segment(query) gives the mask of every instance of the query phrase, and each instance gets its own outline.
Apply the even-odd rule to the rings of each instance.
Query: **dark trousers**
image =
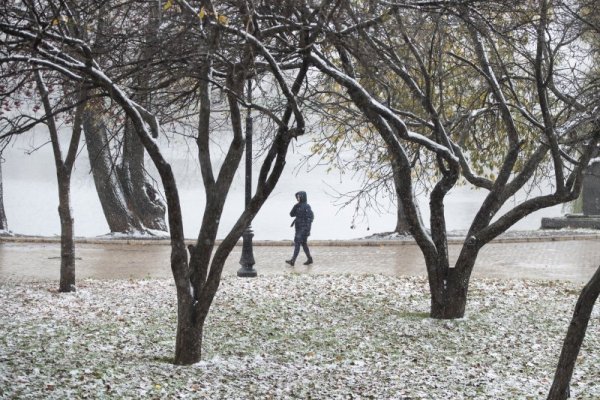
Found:
[[[301,245],[304,252],[308,259],[312,259],[309,248],[307,242],[307,237],[305,236],[295,236],[294,241],[294,252],[292,258],[295,261],[299,253]]]

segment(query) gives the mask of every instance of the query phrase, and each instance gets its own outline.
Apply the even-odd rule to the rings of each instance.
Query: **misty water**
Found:
[[[378,211],[370,210],[365,215],[354,219],[355,205],[340,208],[338,193],[347,193],[360,188],[360,178],[348,170],[342,174],[335,169],[328,173],[326,165],[315,165],[315,160],[301,165],[304,158],[310,151],[309,138],[303,141],[293,144],[283,176],[269,199],[252,224],[256,240],[275,240],[290,239],[293,235],[289,213],[294,203],[294,193],[300,190],[306,191],[315,216],[311,239],[351,239],[393,230],[395,226],[395,206],[386,198],[378,199],[383,206]],[[3,158],[4,199],[9,229],[16,234],[52,236],[61,233],[57,210],[58,199],[55,169],[47,134],[41,126],[36,131],[13,141],[4,151]],[[180,140],[170,140],[162,142],[164,155],[174,167],[180,192],[186,238],[196,238],[201,223],[204,204],[203,186],[193,147]],[[107,234],[109,230],[104,218],[90,171],[87,150],[81,145],[72,180],[72,207],[74,215],[76,236],[92,237]],[[449,230],[466,230],[485,195],[485,191],[462,186],[454,189],[447,199],[445,211]],[[237,174],[222,218],[219,237],[223,237],[243,210],[244,192],[244,173],[243,164]],[[558,206],[532,214],[512,228],[518,230],[539,229],[542,216],[559,216],[562,208]],[[427,198],[420,196],[421,209],[426,225],[428,221]],[[222,157],[223,143],[214,143],[213,151],[217,157]],[[151,161],[146,166],[151,170]]]

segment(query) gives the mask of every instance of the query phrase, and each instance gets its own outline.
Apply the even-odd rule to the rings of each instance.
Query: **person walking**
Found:
[[[292,209],[290,213],[290,216],[295,218],[291,225],[295,227],[294,246],[293,257],[285,262],[293,267],[297,258],[301,246],[308,260],[303,265],[311,265],[313,262],[307,242],[307,239],[310,234],[312,223],[314,219],[314,215],[309,204],[307,202],[307,195],[305,191],[300,191],[295,194],[297,202]]]

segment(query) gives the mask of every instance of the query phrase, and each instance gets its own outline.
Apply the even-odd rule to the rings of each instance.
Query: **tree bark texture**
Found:
[[[568,329],[564,342],[555,374],[554,380],[547,398],[549,400],[563,400],[570,397],[569,388],[575,365],[580,349],[584,339],[589,321],[595,304],[600,292],[600,266],[593,276],[583,289],[576,304],[571,322]]]
[[[70,174],[65,171],[57,172],[58,180],[59,202],[58,212],[61,226],[61,262],[60,273],[59,292],[72,292],[76,291],[75,280],[75,255],[74,232],[74,222],[70,205]]]
[[[397,202],[397,217],[396,226],[394,232],[399,234],[404,235],[410,234],[410,227],[408,221],[404,212],[404,208],[400,199]]]
[[[447,268],[447,273],[446,278],[439,281],[430,278],[430,290],[431,294],[430,313],[431,318],[442,319],[454,319],[464,317],[467,302],[468,284],[468,279],[461,278],[457,268]]]
[[[6,215],[4,206],[3,185],[2,167],[1,152],[0,155],[0,230],[8,230],[7,218]]]
[[[204,321],[207,315],[200,316],[194,304],[193,298],[187,293],[178,292],[178,318],[175,349],[175,364],[180,365],[189,365],[198,362],[201,358]]]
[[[398,168],[392,168],[392,176],[397,195],[396,197],[397,201],[397,218],[395,232],[401,234],[406,235],[411,234],[411,225],[410,220],[407,215],[405,209],[402,198],[398,195],[399,189],[403,184],[401,175]],[[412,199],[416,212],[416,217],[420,225],[422,225],[421,213],[418,206],[416,198],[413,191]],[[394,156],[391,146],[388,146],[388,153],[393,160]]]
[[[125,232],[140,231],[144,228],[138,217],[129,209],[124,191],[116,173],[116,166],[110,155],[107,128],[102,114],[90,107],[84,113],[83,122],[85,138],[88,150],[91,170],[96,188],[103,211],[111,232]]]
[[[143,146],[134,131],[131,123],[126,124],[122,162],[118,170],[120,182],[129,207],[132,213],[136,215],[143,227],[154,230],[167,231],[165,219],[166,207],[161,198],[161,194],[157,191],[149,180],[144,164],[145,151]]]
[[[410,223],[404,209],[404,205],[402,199],[397,194],[396,198],[397,204],[397,217],[396,226],[394,231],[399,234],[404,234],[402,235],[410,234],[411,230]],[[392,175],[395,189],[398,194],[398,189],[402,184],[402,179],[400,173],[398,172],[398,168],[392,168]],[[393,153],[388,145],[388,153],[392,159],[393,157]]]

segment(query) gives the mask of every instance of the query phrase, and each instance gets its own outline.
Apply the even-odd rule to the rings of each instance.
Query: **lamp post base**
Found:
[[[240,265],[242,266],[237,272],[237,277],[257,277],[257,271],[253,267],[255,263],[253,254],[252,239],[254,235],[250,226],[244,231],[242,236],[243,240],[242,249],[242,254],[240,260]]]
[[[242,267],[237,272],[237,276],[240,277],[257,277],[257,271],[252,267],[248,268]]]

